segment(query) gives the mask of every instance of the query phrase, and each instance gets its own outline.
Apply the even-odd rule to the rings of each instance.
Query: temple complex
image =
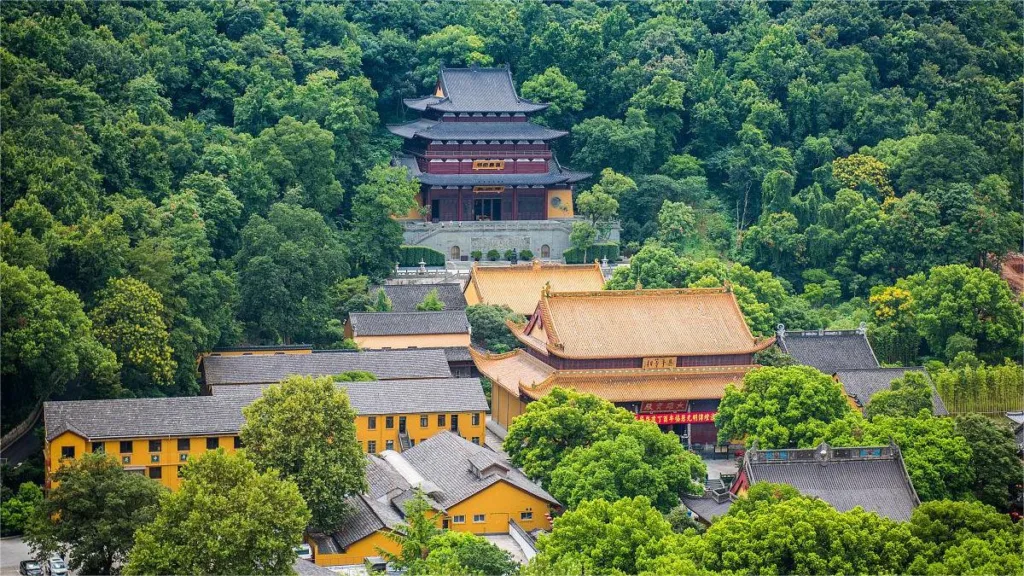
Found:
[[[753,354],[774,344],[775,338],[755,338],[750,331],[731,291],[727,288],[702,288],[698,289],[614,290],[579,292],[543,292],[530,321],[509,326],[524,348],[500,355],[471,351],[479,371],[494,382],[492,397],[492,419],[504,427],[525,410],[526,404],[549,393],[555,387],[570,388],[602,397],[634,413],[638,419],[651,421],[679,435],[687,444],[713,445],[718,439],[713,417],[729,383],[740,385],[746,372],[756,367]]]
[[[472,251],[528,249],[547,258],[560,258],[569,245],[568,234],[573,216],[573,185],[591,174],[567,170],[558,163],[548,143],[568,133],[532,123],[528,116],[549,106],[519,98],[509,68],[465,68],[441,68],[434,94],[404,101],[407,108],[421,115],[416,121],[387,127],[392,133],[404,139],[403,153],[394,159],[394,164],[408,168],[409,176],[417,179],[422,185],[417,208],[405,216],[405,243],[432,247],[454,260],[468,260]]]

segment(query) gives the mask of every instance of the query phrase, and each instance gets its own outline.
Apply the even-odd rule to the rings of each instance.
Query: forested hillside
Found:
[[[523,97],[552,103],[540,120],[572,134],[557,145],[561,162],[596,174],[578,210],[596,220],[621,219],[624,249],[635,257],[612,281],[617,288],[733,284],[754,329],[769,334],[780,321],[790,328],[852,327],[865,320],[884,361],[914,363],[927,359],[1000,362],[1020,351],[1021,302],[994,271],[1005,253],[1021,249],[1023,4],[1016,2],[558,2],[284,2],[231,0],[223,2],[2,2],[2,229],[3,412],[5,429],[47,396],[97,397],[197,393],[196,354],[221,344],[290,342],[340,347],[344,314],[359,303],[366,281],[385,277],[396,260],[402,230],[387,217],[415,191],[387,161],[400,144],[383,126],[403,119],[402,99],[431,91],[439,66],[509,65]]]

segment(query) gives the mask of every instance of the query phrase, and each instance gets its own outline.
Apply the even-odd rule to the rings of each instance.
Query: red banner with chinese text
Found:
[[[660,425],[671,424],[687,424],[714,423],[714,418],[717,412],[709,411],[701,411],[697,412],[684,412],[670,413],[648,414],[635,414],[636,420],[648,421],[656,423]]]

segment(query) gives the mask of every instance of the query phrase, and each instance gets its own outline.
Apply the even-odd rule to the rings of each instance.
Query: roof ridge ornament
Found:
[[[857,334],[864,335],[866,335],[867,329],[867,323],[862,321],[858,326],[857,331],[856,329]]]
[[[778,337],[783,338],[784,338],[786,333],[786,329],[784,323],[779,323],[776,327],[776,333]]]

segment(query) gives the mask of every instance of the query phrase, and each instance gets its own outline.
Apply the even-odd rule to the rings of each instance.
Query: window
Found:
[[[394,417],[392,416],[387,416],[385,419],[385,425],[386,429],[393,429],[394,427]]]
[[[458,414],[452,414],[451,419],[451,423],[450,430],[454,432],[459,430],[458,421]]]
[[[128,454],[132,453],[133,449],[133,441],[121,441],[119,444],[119,450],[121,454]]]
[[[179,455],[179,461],[184,462],[186,462],[188,459],[188,454],[182,453],[180,454]]]
[[[476,426],[480,424],[480,414],[478,413],[473,413],[472,416],[472,425]]]
[[[485,522],[485,514],[474,514],[473,517],[473,522],[476,523],[481,523]]]
[[[214,450],[219,448],[219,438],[214,437],[206,439],[206,445],[208,450]]]
[[[160,455],[158,454],[151,454],[151,463],[159,463],[160,461]]]
[[[125,464],[130,464],[131,462],[131,457],[129,456],[122,456],[122,463]]]
[[[240,437],[236,436],[237,437],[233,437],[233,447],[236,449],[240,449],[244,447],[243,444],[242,440]]]
[[[149,477],[152,479],[158,479],[162,478],[162,467],[157,466],[155,467],[149,467]]]
[[[478,437],[472,437],[472,442],[479,445],[480,443],[480,438]]]
[[[376,417],[374,416],[369,416],[368,419],[368,429],[371,430],[375,430],[376,428]]]
[[[550,246],[546,244],[543,244],[540,251],[541,258],[550,258]]]
[[[473,170],[503,170],[505,166],[505,162],[502,160],[475,160],[473,163]]]
[[[533,519],[533,515],[532,511],[530,512],[521,512],[520,517],[521,521],[528,521]]]
[[[452,522],[456,524],[461,524],[465,523],[465,516],[463,515],[457,515],[452,518]]]
[[[71,446],[67,446],[65,447],[61,447],[61,459],[75,459],[75,447]]]
[[[429,417],[423,414],[420,418],[420,427],[423,428],[427,428],[429,424]]]
[[[186,438],[182,438],[177,440],[177,451],[186,451],[190,450],[190,439]]]
[[[416,440],[414,439],[410,439],[410,443],[411,447],[416,445]]]
[[[394,441],[392,440],[387,440],[386,443],[386,450],[394,450]]]
[[[149,452],[160,452],[162,449],[162,440],[149,440]]]
[[[103,442],[92,442],[92,449],[93,453],[105,453],[105,446]]]
[[[450,256],[451,260],[460,260],[461,256],[461,251],[460,247],[456,245],[451,247],[450,252]]]
[[[375,454],[376,452],[376,441],[368,441],[367,446],[367,452],[371,454]]]
[[[446,424],[446,415],[444,414],[439,414],[437,417],[437,425],[440,427],[444,427]]]

